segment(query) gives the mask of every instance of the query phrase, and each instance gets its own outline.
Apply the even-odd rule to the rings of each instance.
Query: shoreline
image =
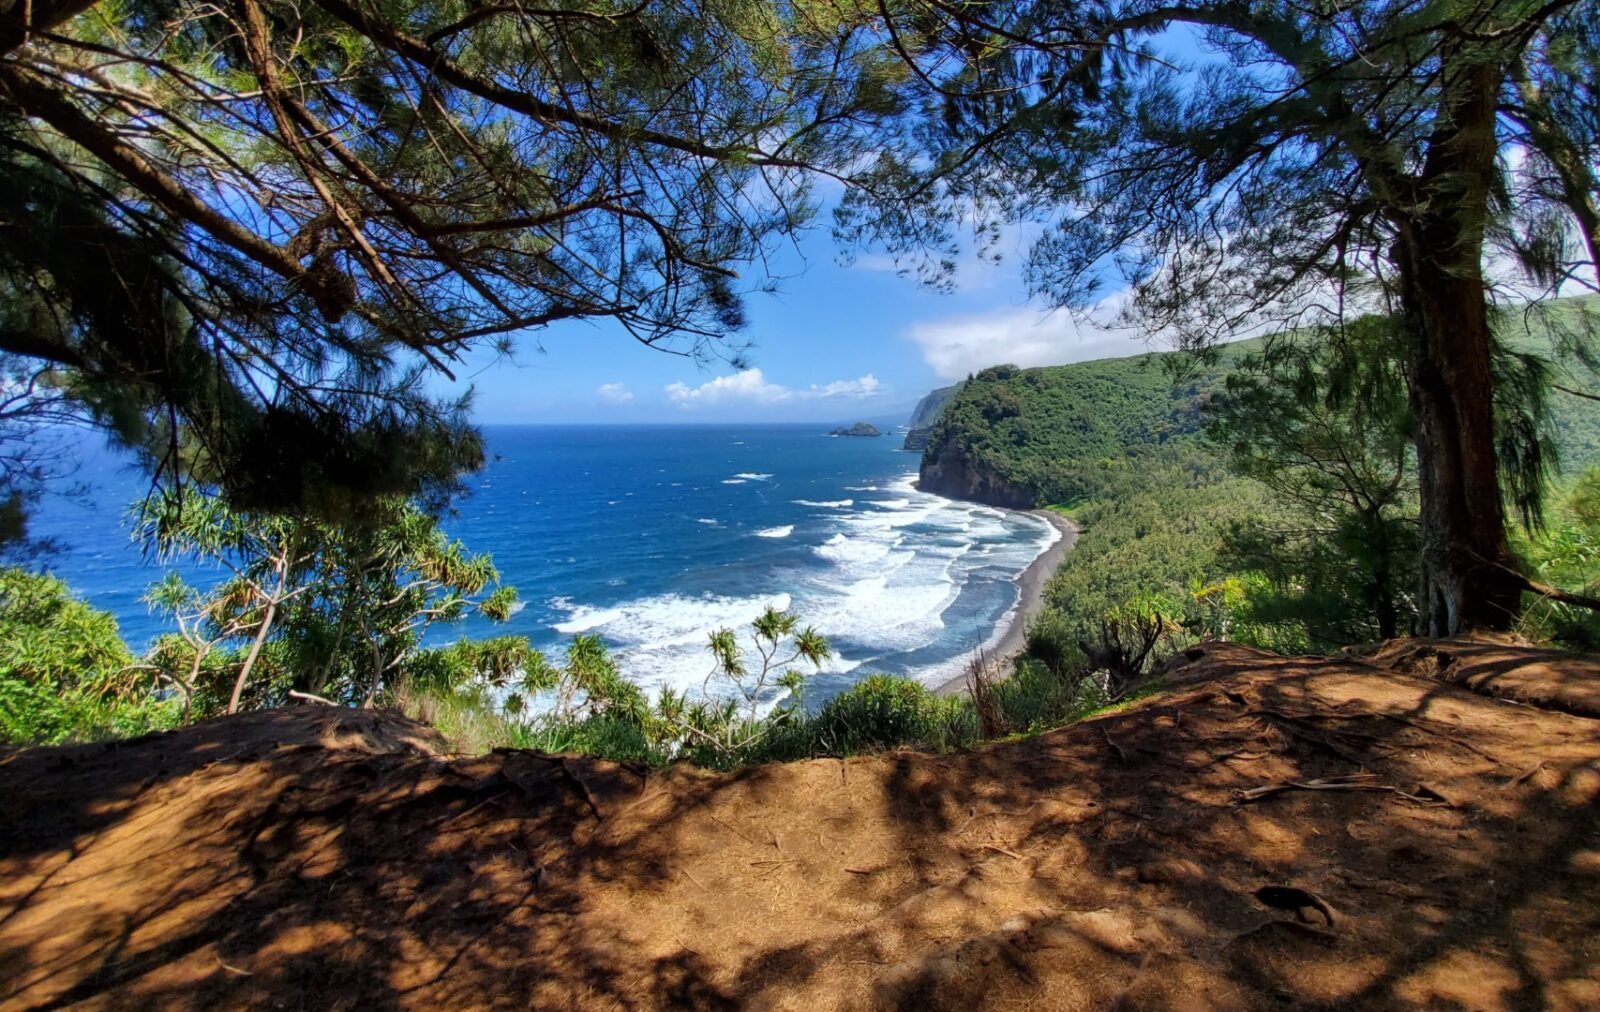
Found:
[[[1045,587],[1077,540],[1080,530],[1074,523],[1060,514],[1047,509],[1019,511],[1047,520],[1061,536],[1029,564],[1016,580],[1019,592],[1017,604],[1007,614],[1009,618],[1004,631],[991,650],[991,659],[1007,671],[1025,650],[1026,623],[1039,613],[1042,607]],[[965,671],[934,688],[934,694],[940,696],[955,696],[968,692],[967,675]]]

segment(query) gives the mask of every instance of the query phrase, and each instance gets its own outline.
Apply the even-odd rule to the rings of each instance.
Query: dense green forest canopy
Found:
[[[924,451],[924,460],[935,460],[951,446],[982,469],[1002,476],[1010,485],[1031,490],[1037,504],[1066,503],[1088,494],[1097,483],[1090,475],[1110,462],[1198,430],[1204,398],[1223,373],[1213,366],[1175,387],[1163,363],[1173,362],[1177,353],[1156,354],[1032,369],[995,365],[968,379],[941,410]]]
[[[1068,503],[1094,494],[1100,474],[1111,461],[1136,456],[1177,437],[1199,433],[1207,422],[1207,407],[1241,361],[1274,346],[1294,346],[1294,333],[1229,343],[1200,360],[1185,351],[1167,351],[1048,367],[995,366],[978,372],[955,391],[937,414],[923,459],[934,460],[951,443],[983,469],[999,474],[1012,484],[1033,490],[1037,505]],[[1586,365],[1571,358],[1567,349],[1575,331],[1587,329],[1600,307],[1600,299],[1587,297],[1558,300],[1538,307],[1512,306],[1497,314],[1497,327],[1509,352],[1532,354],[1552,364],[1555,383],[1574,389],[1591,380]],[[1542,438],[1552,443],[1558,471],[1572,477],[1600,461],[1600,402],[1558,390],[1550,396],[1540,419]],[[1374,351],[1374,367],[1395,359]],[[1403,377],[1393,376],[1403,397]]]

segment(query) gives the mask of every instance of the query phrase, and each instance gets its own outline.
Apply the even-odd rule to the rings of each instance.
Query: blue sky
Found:
[[[777,295],[753,294],[746,301],[749,323],[740,336],[751,341],[750,370],[740,373],[724,362],[701,363],[641,346],[614,324],[566,323],[520,337],[514,362],[482,360],[468,364],[454,390],[470,383],[476,391],[474,416],[482,423],[611,422],[842,421],[904,414],[929,390],[963,377],[972,370],[1004,362],[1029,366],[1139,353],[1146,347],[1126,334],[1079,328],[1066,313],[1049,313],[1027,298],[1020,271],[1026,244],[1019,235],[1000,244],[998,265],[969,258],[961,265],[954,294],[938,294],[896,274],[886,256],[865,253],[846,267],[824,222],[776,257],[771,270],[782,278]]]

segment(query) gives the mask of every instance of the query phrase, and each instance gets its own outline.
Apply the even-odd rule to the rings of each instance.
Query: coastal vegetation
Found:
[[[1229,345],[1202,362],[1180,352],[1035,369],[992,368],[972,377],[942,413],[923,457],[924,476],[968,475],[970,486],[940,489],[976,497],[997,485],[1022,493],[1025,506],[1051,506],[1082,526],[1082,535],[1047,589],[1045,608],[1029,627],[1029,652],[1050,664],[1077,664],[1106,656],[1116,615],[1159,614],[1165,653],[1198,639],[1230,639],[1288,652],[1324,651],[1421,631],[1417,597],[1421,526],[1414,437],[1393,320],[1368,316],[1336,331],[1308,328]],[[1564,353],[1568,334],[1591,325],[1593,298],[1576,298],[1497,315],[1497,367],[1508,402],[1500,414],[1507,501],[1520,520],[1514,545],[1520,563],[1548,592],[1530,594],[1517,630],[1577,646],[1588,645],[1591,610],[1555,591],[1556,586],[1592,587],[1583,545],[1600,530],[1584,527],[1581,498],[1594,479],[1600,408],[1582,387],[1589,368]]]
[[[485,558],[465,556],[430,529],[397,569],[362,582],[370,597],[324,578],[344,572],[325,557],[331,546],[314,544],[315,532],[297,532],[282,588],[258,589],[250,575],[236,574],[205,596],[170,576],[151,589],[151,597],[171,609],[180,627],[139,659],[124,645],[112,617],[76,599],[59,579],[0,568],[0,742],[27,744],[90,740],[168,729],[234,709],[296,704],[391,705],[439,730],[462,752],[508,747],[579,753],[659,765],[683,759],[712,768],[910,747],[941,751],[1058,725],[1121,699],[1121,693],[1088,672],[1026,661],[1008,678],[981,656],[970,664],[968,694],[936,695],[916,680],[874,674],[817,707],[806,707],[806,675],[832,655],[827,641],[793,615],[769,609],[744,630],[713,630],[707,638],[708,692],[692,696],[666,691],[651,699],[619,669],[600,636],[578,634],[556,662],[518,636],[459,640],[444,646],[422,647],[418,632],[426,623],[459,621],[468,608],[504,608],[505,590],[475,598],[493,577]],[[445,583],[451,565],[478,571]]]
[[[1393,634],[1538,627],[1580,642],[1591,598],[1556,581],[1583,578],[1587,506],[1550,482],[1560,450],[1569,483],[1600,444],[1580,407],[1590,354],[1590,308],[1575,303],[1496,313],[1493,259],[1534,298],[1588,282],[1596,252],[1591,94],[1599,49],[1591,5],[1390,8],[1311,12],[1293,4],[1115,3],[1093,13],[1053,3],[963,7],[721,3],[571,10],[248,0],[227,13],[62,1],[0,11],[0,155],[9,181],[0,228],[1,350],[8,394],[0,532],[14,550],[34,549],[25,522],[47,472],[42,422],[91,424],[136,455],[153,481],[138,527],[153,556],[207,560],[229,574],[211,589],[165,579],[147,597],[177,628],[142,657],[114,655],[109,631],[64,589],[17,570],[5,607],[46,654],[65,641],[52,622],[90,622],[108,649],[81,670],[13,659],[3,674],[21,708],[46,685],[72,705],[15,727],[99,727],[102,705],[181,719],[284,704],[404,702],[465,714],[473,699],[514,728],[533,693],[555,693],[554,735],[624,728],[650,756],[701,755],[714,764],[897,740],[947,745],[1033,726],[1123,695],[1184,638],[1234,638],[1290,649],[1322,649]],[[759,711],[636,694],[597,640],[578,639],[558,667],[513,635],[434,647],[427,634],[471,614],[503,621],[517,604],[488,559],[443,536],[438,523],[484,452],[466,401],[426,393],[472,353],[512,353],[512,336],[568,320],[613,320],[646,345],[743,364],[740,271],[815,219],[817,180],[839,187],[834,232],[936,287],[948,284],[962,227],[987,248],[1005,227],[1046,225],[1027,262],[1031,287],[1052,304],[1087,310],[1113,277],[1127,290],[1122,321],[1178,341],[1182,354],[1045,369],[992,365],[918,406],[927,488],[1007,506],[1061,508],[1086,531],[1052,586],[1017,676],[952,705],[880,678],[823,723],[797,703]],[[1215,67],[1146,57],[1175,25],[1206,35]],[[905,734],[843,732],[841,713],[875,714],[884,700]],[[739,685],[741,656],[713,639],[713,670]]]

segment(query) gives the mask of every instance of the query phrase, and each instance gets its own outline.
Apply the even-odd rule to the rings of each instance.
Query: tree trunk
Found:
[[[1397,611],[1394,595],[1392,568],[1392,550],[1380,515],[1376,520],[1379,537],[1378,553],[1373,567],[1371,588],[1372,602],[1380,639],[1387,641],[1397,635]]]
[[[285,594],[290,551],[286,548],[276,565],[276,587],[268,599],[262,622],[242,665],[234,686],[226,712],[231,715],[236,712],[244,685],[262,649],[273,623],[277,606]]]
[[[1495,156],[1495,97],[1501,71],[1493,65],[1453,65],[1445,63],[1447,101],[1429,145],[1419,181],[1420,199],[1398,217],[1399,233],[1395,254],[1400,277],[1400,301],[1408,348],[1407,379],[1416,428],[1422,535],[1422,631],[1435,636],[1508,628],[1518,616],[1522,588],[1509,552],[1495,449],[1492,364],[1493,346],[1482,267],[1483,242]]]
[[[236,713],[243,688],[267,638],[273,622],[278,601],[276,596],[268,601],[264,617],[245,659],[242,664],[230,697],[226,713],[231,714]]]
[[[188,724],[191,718],[194,689],[203,665],[204,660],[210,651],[208,649],[204,654],[196,644],[194,651],[194,658],[192,663],[188,682],[183,686],[184,692],[184,706],[180,723],[184,725]]]

